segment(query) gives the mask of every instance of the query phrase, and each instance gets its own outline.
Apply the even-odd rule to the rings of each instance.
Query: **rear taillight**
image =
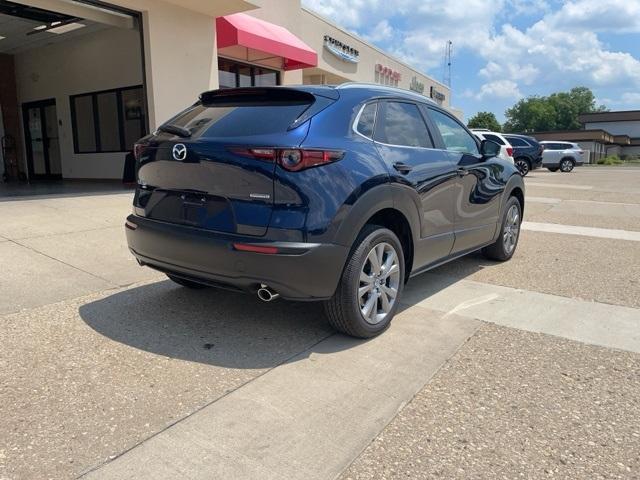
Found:
[[[242,251],[255,253],[268,254],[278,254],[278,249],[277,247],[252,244],[233,243],[233,248],[238,251]]]
[[[513,157],[513,148],[511,147],[507,147],[507,155],[511,157]]]
[[[233,147],[228,150],[236,154],[261,160],[277,162],[281,167],[289,171],[298,171],[334,162],[343,158],[344,152],[340,151],[313,149],[289,149],[263,148],[243,148]]]
[[[135,143],[133,147],[133,151],[136,161],[140,161],[141,156],[148,146],[147,144],[141,143]]]

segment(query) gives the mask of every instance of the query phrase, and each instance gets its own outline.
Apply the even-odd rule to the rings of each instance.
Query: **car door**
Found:
[[[454,195],[457,178],[456,167],[451,157],[445,152],[439,149],[435,149],[433,139],[427,127],[423,113],[416,103],[403,100],[385,100],[379,102],[379,111],[375,129],[374,140],[379,153],[387,165],[392,183],[398,189],[406,188],[408,195],[400,194],[403,199],[410,198],[421,216],[420,239],[414,253],[414,270],[433,263],[449,255],[454,243]]]
[[[500,201],[506,185],[502,172],[505,167],[500,159],[484,159],[479,151],[479,145],[468,130],[455,118],[439,109],[428,107],[428,115],[438,135],[435,143],[448,154],[455,165],[457,173],[454,206],[455,223],[454,227],[455,239],[452,253],[459,253],[475,249],[492,241],[496,231],[500,210]]]

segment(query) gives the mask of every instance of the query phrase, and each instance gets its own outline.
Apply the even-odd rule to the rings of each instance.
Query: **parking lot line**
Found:
[[[541,203],[546,204],[558,204],[562,202],[562,199],[549,197],[545,197],[527,196],[526,199],[527,202]]]
[[[82,477],[86,479],[201,479],[220,478],[308,480],[334,478],[342,472],[396,414],[430,379],[436,372],[481,325],[479,321],[444,315],[420,307],[401,312],[385,335],[366,341],[361,341],[336,334],[287,362],[155,436],[119,457]]]
[[[640,232],[629,231],[625,230],[600,228],[548,223],[528,222],[522,222],[522,229],[532,231],[573,235],[594,237],[619,240],[636,241],[640,241]]]
[[[409,284],[405,291],[404,302],[447,313],[452,312],[459,316],[466,316],[509,327],[553,335],[590,344],[640,353],[640,309],[607,304],[576,299],[467,280],[449,281],[447,276],[431,273],[426,273]]]
[[[531,182],[526,182],[526,186],[531,186],[549,188],[555,188],[577,190],[592,190],[594,186],[584,185],[579,185],[559,183],[553,183]]]

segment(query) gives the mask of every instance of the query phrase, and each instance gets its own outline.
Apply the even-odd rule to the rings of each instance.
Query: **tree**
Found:
[[[484,128],[488,129],[492,131],[501,132],[502,128],[495,115],[491,112],[479,112],[468,121],[468,128]]]
[[[505,115],[507,120],[504,126],[506,132],[519,132],[569,130],[581,129],[581,125],[577,117],[582,113],[589,113],[607,110],[604,106],[597,106],[593,92],[588,87],[576,87],[567,92],[557,92],[547,96],[531,96],[518,102],[506,111]]]

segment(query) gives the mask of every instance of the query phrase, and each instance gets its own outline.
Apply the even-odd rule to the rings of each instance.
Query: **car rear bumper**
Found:
[[[126,233],[129,249],[140,263],[169,274],[219,287],[255,292],[261,284],[268,285],[285,299],[298,300],[321,300],[329,298],[334,294],[349,251],[348,247],[332,244],[315,244],[292,242],[256,242],[256,237],[244,237],[236,235],[222,234],[184,226],[155,221],[131,215],[127,218]],[[278,248],[278,253],[271,254],[236,250],[233,245],[238,243]]]

